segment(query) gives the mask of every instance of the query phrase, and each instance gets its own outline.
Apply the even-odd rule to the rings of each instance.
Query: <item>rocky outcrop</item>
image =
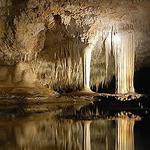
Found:
[[[2,87],[8,84],[8,86],[19,86],[30,87],[34,86],[34,85],[37,81],[36,75],[34,73],[28,63],[19,63],[14,66],[1,66],[0,71],[0,79],[1,83],[0,87],[1,85]]]

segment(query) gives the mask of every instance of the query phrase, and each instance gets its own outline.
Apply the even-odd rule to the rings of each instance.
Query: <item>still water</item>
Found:
[[[41,113],[37,114],[21,117],[9,118],[0,118],[0,150],[150,150],[150,141],[149,143],[150,135],[150,121],[148,120],[139,121],[135,121],[135,119],[124,118],[108,119],[101,119],[101,118],[93,120],[85,120],[67,119],[56,116],[52,113]]]

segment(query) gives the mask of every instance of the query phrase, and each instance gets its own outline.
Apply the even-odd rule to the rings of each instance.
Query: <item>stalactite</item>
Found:
[[[113,27],[112,28],[110,32],[108,30],[106,33],[104,41],[103,39],[104,44],[105,56],[105,63],[106,69],[105,73],[106,71],[105,75],[106,81],[108,79],[108,75],[110,67],[109,69],[109,61],[111,60],[109,60],[111,53],[112,49],[113,50],[112,46],[113,47],[112,41]]]
[[[107,82],[110,78],[109,77],[110,70],[113,72],[111,68],[115,67],[114,68],[114,73],[116,80],[116,93],[119,94],[123,94],[134,93],[134,71],[135,51],[135,46],[134,31],[130,30],[131,31],[124,31],[118,27],[120,26],[118,25],[112,25],[112,27],[111,27],[104,32],[103,30],[102,33],[103,48],[105,51],[105,62],[106,70],[105,79]],[[113,65],[113,61],[109,58],[113,58],[113,54],[115,61]]]

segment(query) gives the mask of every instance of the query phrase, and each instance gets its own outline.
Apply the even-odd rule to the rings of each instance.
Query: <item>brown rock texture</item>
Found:
[[[0,78],[1,86],[5,85],[9,83],[12,87],[16,83],[29,87],[35,86],[35,82],[43,86],[58,90],[61,88],[67,88],[72,89],[81,88],[82,80],[82,63],[81,58],[85,49],[89,44],[93,45],[91,65],[91,85],[102,83],[105,83],[111,79],[114,74],[114,57],[112,53],[110,53],[108,63],[106,58],[107,52],[107,48],[105,44],[105,39],[108,32],[113,28],[119,33],[126,32],[132,32],[135,37],[136,67],[137,68],[150,65],[150,6],[150,0],[67,0],[0,0]]]

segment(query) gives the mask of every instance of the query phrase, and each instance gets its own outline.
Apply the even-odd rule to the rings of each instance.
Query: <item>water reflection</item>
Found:
[[[83,121],[82,126],[83,124],[83,150],[91,150],[91,140],[90,137],[91,139],[90,132],[90,127],[91,121]]]
[[[134,150],[134,125],[135,121],[132,119],[128,119],[106,120],[100,120],[102,119],[92,121],[82,120],[80,121],[60,119],[46,115],[40,115],[40,116],[21,118],[11,120],[5,120],[1,121],[0,126],[0,149],[15,150],[21,149],[42,150],[52,149],[57,150],[100,150],[98,149],[105,150]]]
[[[123,119],[121,118],[116,121],[117,125],[115,126],[117,126],[116,131],[117,131],[116,146],[116,150],[134,150],[134,127],[135,121],[132,119]]]

